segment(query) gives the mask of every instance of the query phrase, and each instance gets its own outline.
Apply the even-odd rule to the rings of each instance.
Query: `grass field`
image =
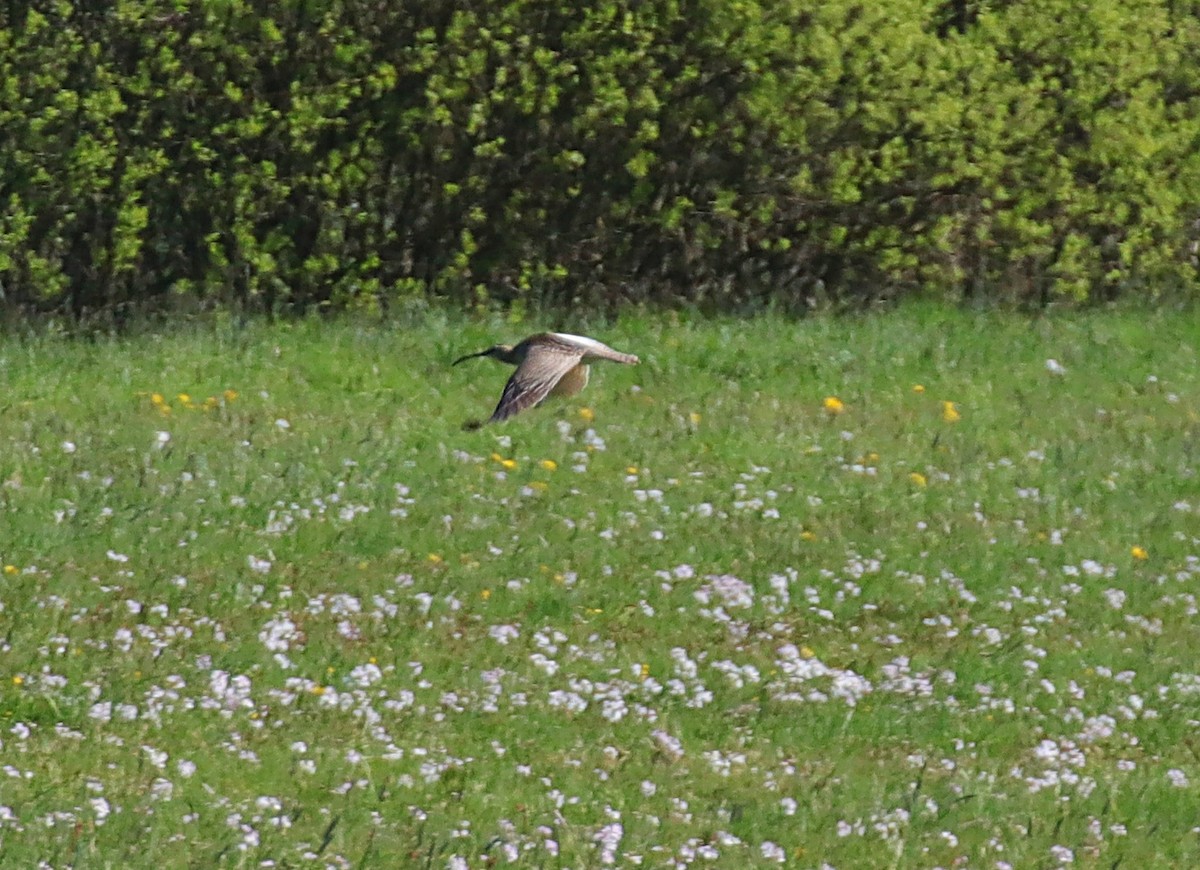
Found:
[[[117,340],[3,339],[0,370],[0,866],[631,867],[1116,867],[1200,866],[1200,442],[1200,319],[1188,314],[1085,313],[1038,319],[912,307],[873,317],[707,321],[631,318],[589,333],[642,358],[640,367],[597,365],[587,392],[473,433],[460,424],[489,413],[510,370],[485,359],[450,369],[453,357],[554,324],[469,323],[432,315],[418,329],[342,323],[210,325]]]

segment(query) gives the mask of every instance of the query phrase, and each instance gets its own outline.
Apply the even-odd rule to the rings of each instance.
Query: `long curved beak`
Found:
[[[467,360],[479,357],[487,356],[490,352],[490,349],[461,357],[453,362],[452,366],[457,365]]]

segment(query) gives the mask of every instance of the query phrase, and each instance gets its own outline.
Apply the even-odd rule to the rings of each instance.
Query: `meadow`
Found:
[[[1200,867],[1200,479],[1200,321],[1190,312],[1088,311],[1039,318],[915,306],[859,317],[719,319],[633,316],[607,324],[512,323],[430,313],[405,323],[215,321],[104,339],[7,334],[0,348],[0,863],[7,867],[837,867]],[[643,359],[639,367],[597,364],[586,392],[471,433],[461,423],[490,413],[510,370],[485,359],[451,368],[454,357],[551,326],[591,335]]]

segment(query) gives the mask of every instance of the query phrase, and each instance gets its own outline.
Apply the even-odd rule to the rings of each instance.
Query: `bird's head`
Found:
[[[499,361],[503,361],[512,354],[513,346],[502,344],[490,347],[482,351],[464,356],[454,361],[451,365],[457,365],[467,360],[480,357],[490,357]]]

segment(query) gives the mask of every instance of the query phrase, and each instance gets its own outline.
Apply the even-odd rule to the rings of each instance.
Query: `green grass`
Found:
[[[1059,866],[1069,848],[1077,866],[1200,865],[1196,812],[1200,773],[1198,644],[1200,331],[1193,316],[1100,312],[1039,319],[914,307],[873,317],[735,321],[629,319],[590,333],[643,359],[638,368],[598,364],[587,392],[474,433],[459,428],[492,408],[509,370],[486,360],[450,369],[453,357],[542,327],[438,318],[410,330],[343,322],[182,328],[177,334],[83,341],[7,338],[0,347],[0,859],[3,866],[463,866],[600,867],[608,835],[616,866],[761,866],[780,855],[798,867]]]

